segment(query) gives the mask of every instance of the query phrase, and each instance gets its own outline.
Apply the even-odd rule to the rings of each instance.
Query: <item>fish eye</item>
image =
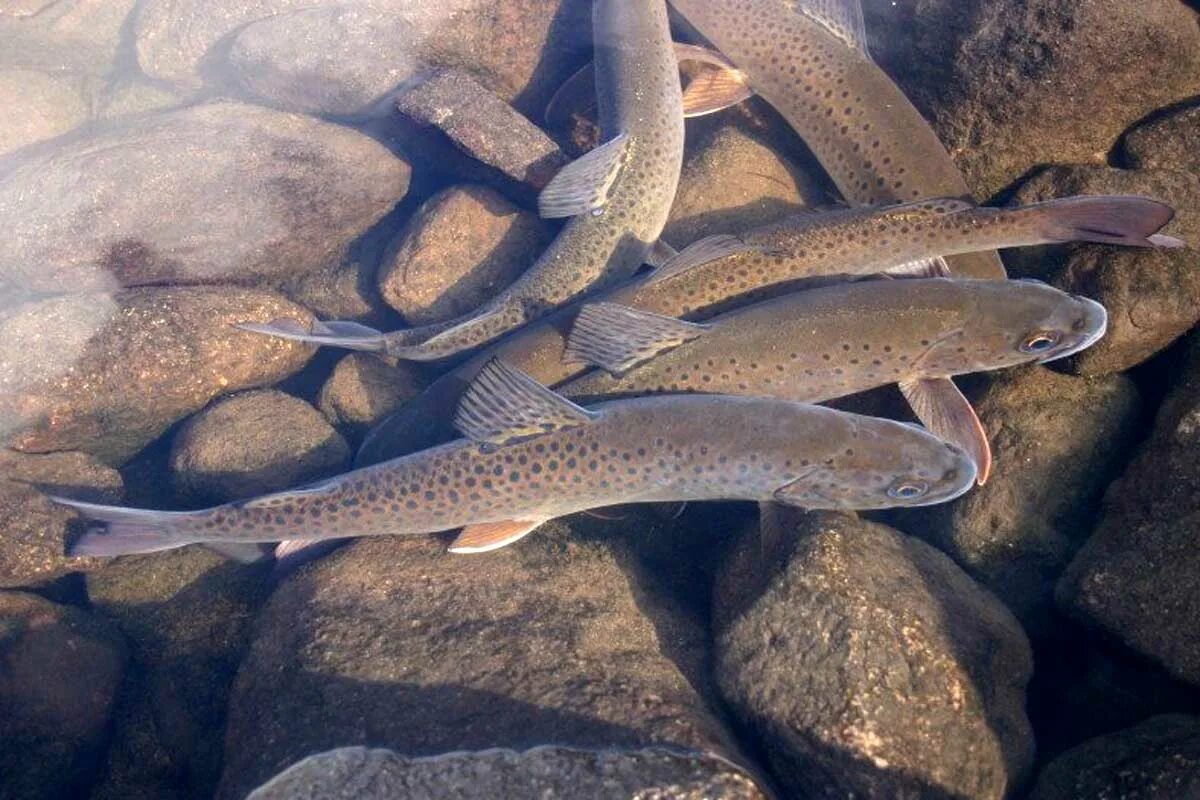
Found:
[[[1019,347],[1020,351],[1024,353],[1034,354],[1043,353],[1055,347],[1061,340],[1061,334],[1055,331],[1044,330],[1040,330],[1031,333],[1025,337]]]
[[[910,500],[917,499],[925,495],[930,488],[926,482],[918,480],[901,479],[896,482],[887,490],[887,494],[894,499],[905,500]]]

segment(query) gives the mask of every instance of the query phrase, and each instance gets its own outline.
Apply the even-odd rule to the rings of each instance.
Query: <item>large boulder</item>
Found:
[[[1133,169],[1163,169],[1196,173],[1200,173],[1200,105],[1190,105],[1154,117],[1128,131],[1124,138],[1122,155],[1126,167]]]
[[[1175,384],[1160,409],[1152,433],[1122,477],[1108,488],[1099,525],[1070,565],[1057,586],[1057,599],[1065,611],[1158,662],[1178,678],[1200,685],[1200,551],[1196,547],[1196,532],[1200,519],[1200,339],[1191,338]]]
[[[103,621],[78,609],[59,605],[32,594],[0,591],[0,776],[0,797],[15,800],[52,800],[83,795],[105,746],[112,704],[123,676],[126,654],[120,634]]]
[[[719,574],[714,598],[716,675],[723,697],[739,721],[751,732],[784,789],[794,797],[941,797],[1004,798],[1020,784],[1032,764],[1033,742],[1025,710],[1025,688],[1033,668],[1029,645],[1017,621],[998,600],[975,583],[947,557],[923,542],[849,516],[774,511],[764,521],[759,536],[746,536]]]
[[[1178,0],[1147,0],[1133,4],[1120,0],[917,0],[901,4],[887,0],[864,0],[871,51],[932,123],[978,196],[990,197],[1037,164],[1074,162],[1102,164],[1124,130],[1151,111],[1200,93],[1200,32],[1195,11]]]
[[[122,29],[138,0],[8,0],[0,6],[0,64],[0,68],[32,69],[53,74],[68,72],[91,76],[98,82],[108,78],[116,60],[121,43]]]
[[[0,284],[39,292],[108,290],[114,287],[170,283],[281,283],[340,260],[349,245],[405,196],[411,168],[375,140],[348,128],[307,117],[231,102],[213,103],[118,121],[61,148],[47,148],[0,171],[0,222],[8,233],[0,241]]]
[[[77,76],[52,74],[31,70],[15,70],[0,70],[0,106],[11,110],[0,119],[0,156],[30,144],[66,133],[86,120],[89,112],[88,101],[83,79]]]
[[[114,464],[122,463],[177,421],[198,410],[221,394],[275,383],[299,370],[310,359],[312,348],[234,328],[236,322],[266,322],[283,316],[310,323],[312,315],[274,292],[227,287],[135,288],[109,295],[66,295],[25,303],[0,314],[0,434],[9,446],[30,453],[77,449]]]
[[[334,750],[304,759],[250,794],[248,800],[430,800],[451,797],[467,800],[535,797],[586,800],[623,800],[636,797],[652,797],[656,800],[759,800],[769,796],[751,777],[726,760],[703,754],[658,748],[593,750],[546,746],[522,752],[499,749],[416,758],[389,751],[357,747]]]
[[[318,399],[318,407],[331,423],[344,429],[358,440],[371,427],[393,412],[402,404],[418,395],[425,387],[426,381],[418,368],[410,362],[393,362],[375,354],[353,353],[340,359],[321,390]]]
[[[275,592],[261,614],[254,643],[239,673],[231,702],[224,775],[218,798],[236,798],[302,757],[338,746],[371,743],[416,756],[497,747],[522,749],[550,742],[582,747],[636,747],[665,744],[731,755],[723,731],[689,679],[700,681],[704,632],[647,591],[648,575],[626,575],[627,558],[607,544],[571,535],[579,526],[553,523],[519,544],[476,558],[447,554],[444,543],[428,537],[366,538],[291,575]]]

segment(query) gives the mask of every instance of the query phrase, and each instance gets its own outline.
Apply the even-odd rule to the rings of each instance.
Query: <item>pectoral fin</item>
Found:
[[[985,430],[970,403],[962,394],[950,378],[922,378],[900,382],[899,387],[916,415],[929,430],[941,438],[961,447],[974,461],[977,467],[977,483],[982,486],[989,477],[992,460],[990,447]]]
[[[688,322],[611,303],[600,302],[585,305],[576,318],[563,355],[564,363],[584,363],[596,365],[611,373],[619,375],[656,356],[702,335],[710,326]]]
[[[596,415],[548,389],[518,370],[496,359],[492,359],[480,371],[463,396],[454,420],[455,427],[469,438],[482,443],[501,445],[559,430],[585,425],[594,419]]]
[[[540,193],[538,200],[539,213],[542,218],[557,218],[568,217],[599,210],[607,203],[612,187],[628,161],[630,140],[627,135],[622,134],[594,149],[562,168]]]
[[[546,520],[508,520],[497,522],[476,524],[464,527],[448,548],[449,552],[461,554],[470,554],[487,552],[507,546],[519,540],[541,525]]]
[[[939,256],[927,259],[922,259],[904,263],[888,268],[883,274],[890,277],[903,278],[928,278],[947,277],[951,276],[951,271],[944,257]]]
[[[688,84],[683,93],[683,104],[684,116],[689,118],[706,115],[737,104],[753,96],[754,92],[748,83],[745,75],[720,53],[700,46],[675,43],[676,58],[681,62],[697,62],[704,65]]]

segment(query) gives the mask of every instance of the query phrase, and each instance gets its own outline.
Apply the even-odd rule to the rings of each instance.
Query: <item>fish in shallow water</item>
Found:
[[[460,319],[386,334],[349,322],[325,322],[308,329],[289,321],[241,326],[248,330],[310,342],[381,352],[409,360],[438,360],[486,343],[577,298],[589,290],[626,280],[643,264],[664,227],[675,195],[682,163],[684,128],[680,82],[667,19],[665,0],[596,0],[593,13],[596,62],[595,77],[601,128],[610,139],[561,171],[539,195],[539,210],[544,218],[573,217],[537,261],[516,281],[481,308]]]
[[[1038,281],[1014,280],[929,279],[851,283],[788,295],[725,314],[701,325],[608,303],[587,304],[578,316],[567,349],[566,358],[603,367],[562,385],[557,390],[568,397],[595,400],[652,394],[694,392],[770,396],[806,402],[823,402],[896,382],[918,417],[934,433],[963,447],[977,461],[979,482],[986,480],[991,465],[986,435],[969,403],[946,377],[1066,357],[1091,345],[1106,332],[1106,310],[1094,301],[1065,293]]]
[[[920,263],[933,257],[974,249],[1081,240],[1141,246],[1177,246],[1181,243],[1156,233],[1173,218],[1173,209],[1157,201],[1133,196],[1099,197],[1068,197],[1022,208],[975,207],[957,200],[934,200],[896,207],[805,214],[734,237],[702,240],[659,271],[602,295],[598,299],[658,314],[696,320],[795,288],[798,282],[820,276],[885,272],[904,275],[921,269]],[[527,327],[482,354],[452,370],[374,428],[359,450],[357,465],[375,464],[453,437],[448,413],[475,374],[494,355],[549,385],[557,385],[586,371],[585,365],[564,362],[565,342],[581,306],[576,305]]]
[[[960,496],[975,480],[975,465],[965,453],[918,427],[789,401],[716,395],[638,398],[581,408],[497,360],[482,371],[458,409],[457,424],[468,438],[295,490],[198,511],[166,512],[103,506],[59,499],[91,520],[88,530],[69,548],[72,555],[107,556],[163,550],[195,543],[254,543],[302,537],[307,541],[381,534],[423,534],[466,526],[452,547],[459,552],[483,551],[515,541],[549,519],[588,509],[624,503],[729,499],[779,502],[812,509],[869,509],[932,504]]]
[[[778,111],[812,151],[847,202],[853,205],[876,205],[942,196],[971,197],[964,178],[928,123],[868,52],[860,0],[670,0],[672,6],[738,69],[726,84],[731,90],[730,103],[741,100],[745,82]],[[953,273],[978,278],[1005,278],[1005,271],[995,251],[962,255],[950,261]]]

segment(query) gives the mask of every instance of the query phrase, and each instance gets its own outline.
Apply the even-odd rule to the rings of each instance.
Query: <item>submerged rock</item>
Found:
[[[594,750],[547,746],[521,752],[499,749],[416,758],[391,751],[356,747],[340,749],[305,758],[250,794],[248,800],[395,800],[439,800],[450,796],[464,800],[481,800],[495,798],[572,798],[576,800],[622,800],[645,797],[660,800],[757,800],[768,796],[749,775],[727,761],[705,754],[657,748]]]
[[[1123,131],[1153,110],[1200,93],[1200,35],[1195,12],[1177,0],[1064,2],[1060,0],[926,0],[901,4],[887,0],[868,0],[864,1],[871,51],[932,123],[978,196],[989,197],[1038,164],[1080,162],[1103,163]]]
[[[1126,133],[1123,145],[1123,156],[1126,166],[1132,169],[1163,169],[1196,173],[1200,173],[1200,106],[1192,105],[1157,116],[1135,127]]]
[[[228,287],[138,288],[109,295],[68,295],[27,303],[0,317],[0,433],[11,447],[31,453],[78,449],[113,464],[122,463],[180,419],[196,411],[221,394],[275,383],[299,370],[310,359],[312,348],[234,328],[237,322],[267,322],[284,316],[307,324],[313,317],[306,311],[272,292]]]
[[[638,747],[659,743],[730,755],[724,732],[686,676],[698,673],[703,657],[703,631],[659,604],[644,585],[647,577],[626,575],[626,558],[604,544],[579,539],[565,523],[553,523],[517,545],[475,559],[446,553],[444,543],[427,537],[365,538],[292,575],[276,590],[260,616],[253,648],[240,669],[231,704],[225,770],[218,798],[236,798],[304,756],[351,743],[378,744],[415,756],[494,747],[525,748],[550,742],[583,747]]]
[[[317,405],[334,426],[345,427],[356,436],[364,435],[367,430],[424,389],[426,381],[419,369],[410,362],[393,363],[381,356],[365,353],[351,353],[340,360],[321,390]]]
[[[191,418],[176,434],[170,457],[172,478],[177,490],[191,501],[214,504],[261,495],[306,483],[344,471],[349,464],[351,453],[345,440],[314,407],[300,399],[276,390],[256,390],[222,399]]]
[[[1091,740],[1059,756],[1043,770],[1029,800],[1102,800],[1106,798],[1135,798],[1149,800],[1179,800],[1200,796],[1200,717],[1181,715],[1163,715],[1153,717],[1135,727]]]
[[[450,186],[427,201],[407,224],[385,256],[379,272],[379,289],[385,300],[413,326],[443,321],[471,312],[519,277],[536,259],[553,238],[553,229],[535,214],[519,208],[494,191],[480,185]]]
[[[23,800],[48,800],[78,796],[84,792],[103,752],[113,699],[120,684],[126,660],[125,648],[118,633],[103,621],[80,610],[59,605],[32,594],[0,591],[0,715],[0,796]]]
[[[109,290],[113,287],[168,283],[279,283],[339,260],[349,244],[389,211],[406,193],[411,168],[377,142],[351,129],[310,118],[231,102],[214,103],[119,121],[71,144],[21,161],[0,175],[0,223],[9,234],[0,239],[0,283],[40,292]]]
[[[723,696],[737,718],[751,731],[785,790],[796,797],[941,797],[1004,798],[1021,783],[1032,762],[1033,742],[1025,712],[1025,688],[1033,668],[1029,646],[1020,627],[1005,607],[936,549],[883,526],[833,514],[802,515],[784,509],[765,519],[760,536],[747,536],[719,574],[714,598],[716,675]]]
[[[0,7],[0,62],[0,69],[16,68],[37,70],[51,73],[70,72],[106,79],[113,68],[121,42],[121,30],[138,0],[6,0]]]
[[[998,595],[1035,636],[1050,633],[1054,583],[1093,525],[1103,491],[1123,466],[1141,426],[1139,394],[1130,378],[1118,375],[1093,380],[1060,374],[1039,366],[998,374],[973,403],[993,446],[994,468],[990,480],[958,501],[898,515],[900,526],[946,551],[974,577]]]
[[[0,107],[10,110],[0,119],[0,156],[35,142],[51,138],[67,132],[84,122],[88,118],[89,109],[83,81],[80,77],[68,75],[56,75],[30,70],[1,70],[0,75]]]
[[[1057,588],[1057,599],[1065,611],[1163,665],[1173,676],[1200,685],[1200,551],[1196,546],[1196,532],[1200,519],[1200,339],[1192,339],[1175,385],[1159,410],[1153,432],[1123,476],[1107,489],[1101,523],[1066,570]]]
[[[96,569],[105,563],[99,558],[70,558],[64,555],[66,544],[75,532],[76,513],[50,502],[46,492],[91,502],[116,503],[122,499],[123,484],[120,474],[85,454],[68,452],[43,455],[29,455],[0,450],[0,587],[8,588],[41,584],[72,572]]]

